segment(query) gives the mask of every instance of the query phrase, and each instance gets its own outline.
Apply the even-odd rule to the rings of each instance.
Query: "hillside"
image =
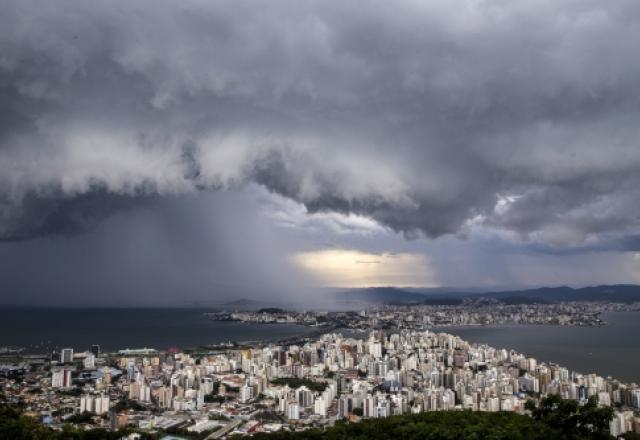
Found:
[[[479,291],[475,289],[467,291],[457,289],[449,290],[442,288],[434,292],[428,291],[422,292],[416,289],[404,289],[392,287],[377,287],[357,289],[351,289],[335,293],[336,302],[345,303],[396,304],[454,304],[465,299],[491,298],[508,303],[558,302],[565,301],[594,301],[631,302],[640,301],[640,285],[603,285],[578,288],[563,286],[516,290],[494,291]]]
[[[430,412],[407,416],[397,416],[385,418],[363,420],[357,423],[340,423],[324,431],[310,430],[295,433],[289,432],[255,435],[252,439],[259,440],[389,440],[393,439],[414,440],[442,440],[446,439],[457,440],[473,439],[514,440],[560,440],[565,438],[561,433],[529,417],[510,413],[490,413],[451,411]]]
[[[441,411],[363,420],[357,423],[339,423],[326,430],[309,430],[301,432],[283,432],[271,434],[258,434],[252,437],[256,440],[389,440],[393,439],[412,440],[594,440],[614,439],[609,433],[609,422],[614,414],[610,408],[598,407],[596,399],[591,399],[583,407],[573,400],[563,400],[556,396],[545,397],[537,407],[531,400],[527,405],[533,416],[504,412]],[[629,434],[624,438],[638,440],[633,434]]]
[[[523,297],[550,302],[567,301],[600,301],[631,302],[640,301],[640,286],[634,285],[603,285],[601,286],[593,286],[581,288],[572,288],[567,286],[551,287],[514,291],[489,292],[480,295],[499,299],[516,296]]]
[[[391,287],[370,287],[372,288],[352,289],[336,293],[337,300],[343,302],[359,302],[384,304],[401,303],[423,303],[427,298],[424,294],[410,292],[399,288]]]

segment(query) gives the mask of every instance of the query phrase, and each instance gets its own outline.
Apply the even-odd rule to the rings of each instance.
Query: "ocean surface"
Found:
[[[483,326],[469,326],[440,328],[436,330],[458,335],[469,342],[485,343],[496,348],[513,349],[542,361],[556,363],[580,373],[596,373],[603,376],[610,376],[623,381],[640,383],[640,312],[616,312],[601,315],[608,325],[599,327],[546,326],[536,325]]]
[[[77,350],[86,350],[93,344],[99,344],[104,352],[127,348],[147,348],[166,349],[173,347],[186,348],[232,341],[270,340],[314,332],[313,328],[298,325],[280,324],[245,324],[237,322],[222,322],[209,320],[204,314],[205,310],[197,309],[0,309],[0,346],[16,346],[25,347],[30,352],[59,347],[72,347]]]
[[[315,332],[316,329],[297,325],[265,324],[245,324],[234,322],[218,322],[209,320],[201,309],[0,309],[0,346],[24,346],[31,352],[40,352],[54,348],[71,347],[77,350],[86,350],[93,344],[100,344],[103,350],[110,351],[126,348],[150,347],[163,350],[171,347],[186,348],[232,341],[271,340]],[[601,327],[582,327],[525,325],[448,327],[435,330],[456,334],[471,342],[486,343],[497,348],[513,349],[542,361],[554,362],[581,373],[596,373],[626,381],[640,383],[640,312],[604,313],[603,318],[609,325]],[[357,337],[367,337],[358,333]]]

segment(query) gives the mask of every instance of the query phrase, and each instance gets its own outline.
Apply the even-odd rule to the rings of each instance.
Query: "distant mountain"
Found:
[[[340,302],[347,302],[351,303],[355,302],[368,303],[389,304],[400,303],[404,304],[409,303],[421,303],[428,297],[419,293],[415,293],[393,287],[370,287],[372,288],[351,289],[336,293],[336,299]]]
[[[631,302],[640,301],[640,286],[636,285],[603,285],[580,288],[572,288],[567,286],[553,287],[547,287],[535,289],[512,291],[489,292],[479,295],[481,296],[501,299],[511,297],[522,297],[549,302],[572,301],[598,301]]]
[[[219,304],[219,306],[223,307],[246,308],[257,308],[265,305],[266,303],[262,301],[258,301],[250,299],[243,298],[236,300]]]
[[[428,288],[422,289],[404,289],[392,287],[375,287],[355,289],[351,289],[332,293],[339,303],[399,304],[456,304],[467,298],[471,299],[490,298],[510,304],[549,303],[565,301],[596,301],[629,302],[640,301],[640,285],[603,285],[578,288],[564,286],[529,289],[490,291],[478,289],[471,289],[467,290],[442,288],[432,289]]]

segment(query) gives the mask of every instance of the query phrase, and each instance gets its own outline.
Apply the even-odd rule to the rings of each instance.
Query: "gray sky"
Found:
[[[41,304],[169,304],[243,297],[311,298],[316,286],[404,285],[509,286],[640,282],[640,57],[640,4],[636,0],[602,1],[328,1],[176,1],[42,2],[23,0],[0,3],[0,303]]]

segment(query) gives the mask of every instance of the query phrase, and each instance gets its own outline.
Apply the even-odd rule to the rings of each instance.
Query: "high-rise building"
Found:
[[[317,397],[314,403],[314,413],[321,416],[326,416],[327,414],[327,406],[324,398],[322,397]]]
[[[384,400],[385,401],[379,401],[378,404],[375,409],[374,413],[374,417],[385,418],[383,417],[388,417],[390,414],[390,405],[388,401]]]
[[[94,401],[93,396],[89,395],[86,395],[81,397],[80,402],[79,412],[81,413],[88,412],[92,412],[94,407]]]
[[[151,399],[151,391],[150,387],[143,382],[140,386],[139,389],[139,400],[143,402],[149,402]]]
[[[369,352],[373,357],[377,359],[382,357],[382,344],[378,342],[370,342],[369,345]]]
[[[98,415],[100,415],[105,413],[109,411],[110,402],[110,398],[108,396],[102,395],[103,396],[96,397],[94,400],[94,412]]]
[[[297,402],[291,402],[287,407],[287,418],[290,420],[296,420],[300,419],[300,408]]]
[[[72,382],[71,375],[71,370],[67,369],[59,369],[61,370],[56,370],[52,372],[52,388],[66,388],[71,387]]]
[[[140,383],[138,382],[133,382],[129,384],[129,399],[134,400],[138,399],[140,394]]]
[[[71,363],[73,360],[74,353],[73,348],[65,348],[61,350],[60,358],[60,362],[63,363]]]
[[[494,412],[496,412],[500,410],[500,399],[497,397],[490,397],[487,399],[487,403],[486,407],[487,411]]]
[[[303,407],[310,407],[313,403],[313,395],[309,389],[304,386],[302,386],[297,389],[296,396],[299,404]]]
[[[109,411],[110,404],[110,400],[109,396],[104,395],[96,396],[89,395],[81,396],[79,410],[80,413],[87,412],[93,412],[98,415],[104,414]]]
[[[243,403],[250,401],[253,397],[254,392],[253,387],[247,384],[246,384],[241,387],[240,392],[240,401]]]
[[[377,398],[374,396],[369,396],[364,400],[363,411],[363,415],[366,417],[375,417],[376,413],[375,414],[375,409],[377,405]]]
[[[213,389],[213,383],[214,385],[213,379],[209,378],[201,378],[200,386],[200,390],[202,390],[204,396],[205,395],[212,393]]]
[[[94,355],[95,357],[99,357],[100,355],[100,345],[95,344],[93,345],[92,345],[90,350]]]
[[[83,363],[85,369],[94,369],[95,367],[95,355],[91,352],[87,352],[84,360]]]
[[[341,396],[338,401],[338,418],[342,419],[347,417],[350,411],[350,400],[348,396]]]
[[[111,384],[111,368],[107,367],[106,367],[102,369],[103,377],[103,382],[106,386],[107,385]]]

